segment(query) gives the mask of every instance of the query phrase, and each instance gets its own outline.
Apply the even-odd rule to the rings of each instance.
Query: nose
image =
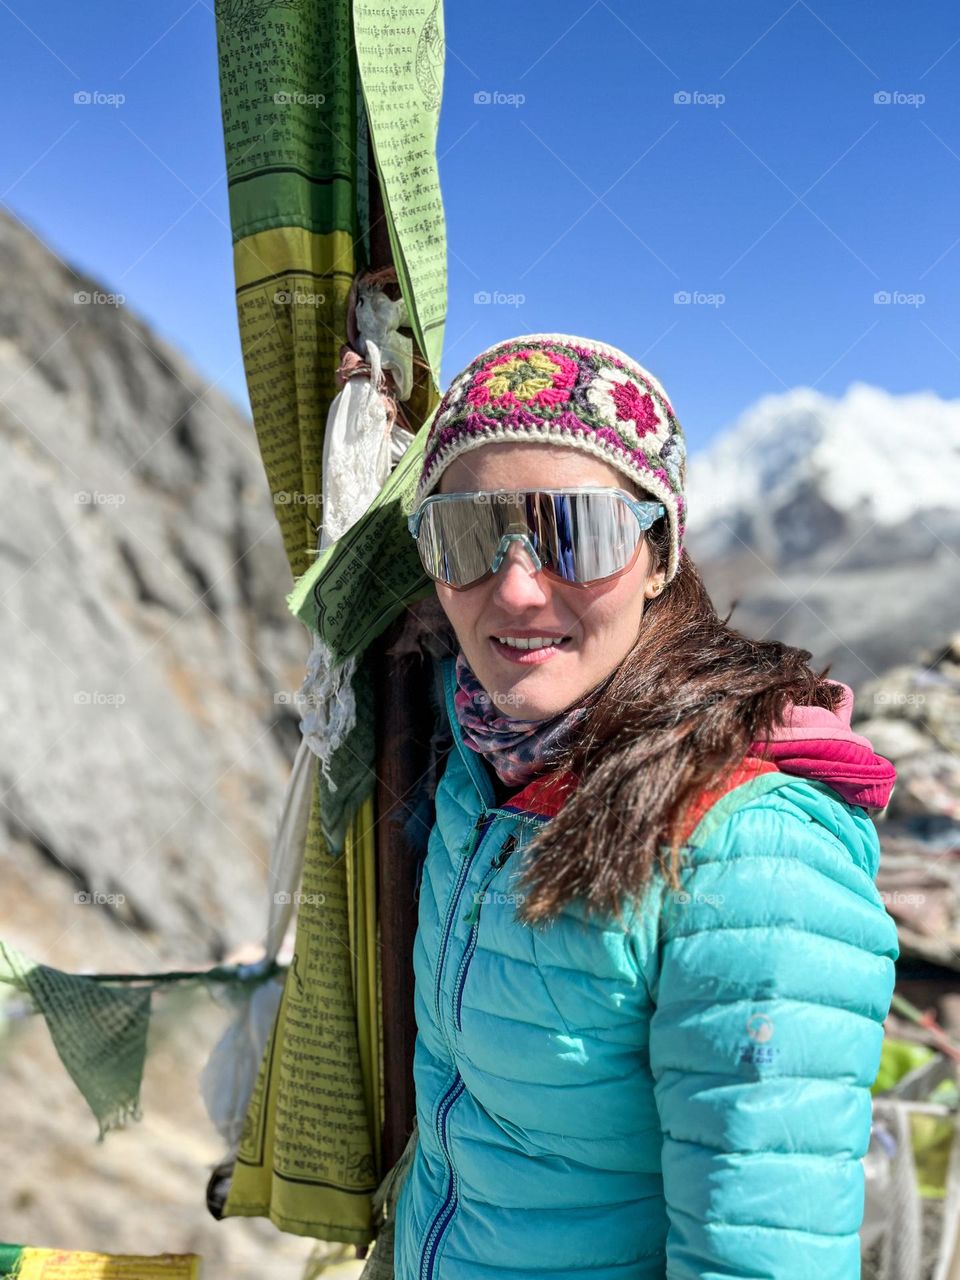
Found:
[[[533,605],[540,605],[549,599],[550,590],[549,581],[544,573],[538,570],[527,548],[515,541],[510,543],[492,580],[494,584],[492,598],[506,610],[520,611]]]

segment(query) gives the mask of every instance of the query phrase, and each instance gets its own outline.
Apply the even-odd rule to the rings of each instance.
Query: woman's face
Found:
[[[652,573],[652,553],[645,540],[636,561],[626,573],[596,586],[576,587],[537,571],[525,548],[513,541],[497,572],[479,585],[460,592],[436,582],[437,595],[470,666],[502,715],[529,720],[546,719],[577,702],[620,664],[637,639],[644,606],[664,577],[663,569]],[[633,491],[628,479],[611,466],[576,449],[550,445],[505,442],[486,445],[458,457],[443,472],[437,492],[445,493],[503,489],[564,488],[594,485]],[[496,636],[565,636],[561,643],[535,653],[505,647]]]

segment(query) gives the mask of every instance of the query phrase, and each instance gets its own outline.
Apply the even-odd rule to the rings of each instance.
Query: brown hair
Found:
[[[610,914],[622,922],[621,895],[639,896],[658,866],[673,889],[679,888],[681,835],[687,812],[705,789],[723,785],[742,761],[752,741],[769,737],[788,701],[835,709],[843,691],[825,681],[829,665],[817,674],[808,666],[812,653],[779,642],[751,640],[720,619],[695,565],[684,551],[675,577],[646,604],[637,640],[582,723],[577,742],[557,767],[571,769],[581,780],[557,814],[544,824],[525,852],[518,919],[531,922],[553,918],[567,901],[580,898],[585,912]],[[669,535],[664,517],[646,533],[655,571],[666,562]]]

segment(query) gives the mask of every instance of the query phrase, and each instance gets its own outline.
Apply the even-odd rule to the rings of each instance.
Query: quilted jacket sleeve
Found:
[[[663,1138],[662,1166],[668,1217],[666,1280],[719,1280],[724,1277],[782,1280],[853,1280],[860,1275],[859,1236],[864,1200],[862,1157],[870,1140],[872,1084],[878,1070],[883,1028],[893,990],[898,935],[874,885],[878,847],[865,859],[854,855],[849,842],[789,804],[763,801],[736,812],[696,851],[681,893],[666,892],[650,992],[656,1005],[650,1028],[650,1055]],[[860,810],[860,827],[848,818],[862,845],[877,834]]]

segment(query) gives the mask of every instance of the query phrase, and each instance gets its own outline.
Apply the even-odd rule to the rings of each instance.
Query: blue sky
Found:
[[[910,7],[883,0],[870,6],[685,0],[653,6],[616,0],[519,4],[488,0],[482,5],[446,3],[447,63],[438,152],[448,231],[450,301],[442,372],[444,385],[485,345],[516,333],[551,331],[581,334],[621,345],[666,385],[693,448],[701,447],[759,396],[806,384],[836,396],[858,379],[898,392],[930,389],[945,397],[960,396],[960,102],[951,87],[960,72],[960,9],[942,2]],[[0,34],[7,54],[0,184],[3,202],[66,259],[98,277],[188,355],[203,375],[247,409],[235,316],[212,4],[182,0],[99,0],[92,6],[2,0]],[[125,95],[122,106],[77,107],[77,90]]]

